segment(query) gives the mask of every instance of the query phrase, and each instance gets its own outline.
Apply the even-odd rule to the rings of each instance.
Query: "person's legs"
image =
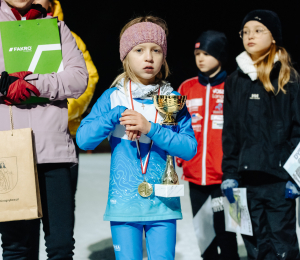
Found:
[[[237,245],[236,234],[232,232],[227,232],[225,229],[225,222],[223,202],[223,198],[221,190],[220,185],[212,185],[214,188],[211,193],[212,199],[212,205],[214,213],[214,227],[216,235],[215,242],[216,240],[216,246],[219,246],[221,250],[221,260],[239,260],[238,250]]]
[[[242,235],[243,241],[247,252],[248,260],[256,260],[257,258],[258,253],[257,246],[257,242],[255,236]]]
[[[218,260],[220,256],[219,257],[218,250],[218,245],[216,237],[215,237],[211,243],[207,248],[203,254],[201,255],[202,259],[207,260]]]
[[[251,219],[253,232],[253,236],[242,235],[248,255],[248,260],[273,260],[275,259],[271,249],[270,240],[268,235],[268,231],[269,227],[265,210],[265,205],[267,202],[265,195],[265,185],[246,185],[247,191],[247,197],[248,207]]]
[[[75,241],[73,237],[74,219],[74,209],[73,196],[71,182],[70,164],[40,164],[38,167],[39,180],[43,215],[42,222],[43,220],[43,229],[45,234],[46,248],[49,260],[56,260],[60,259],[69,260],[73,259],[73,252]]]
[[[166,220],[164,221],[150,221],[146,223],[144,227],[145,231],[147,250],[149,260],[175,260],[176,231],[176,220]]]
[[[278,182],[268,186],[268,193],[264,196],[268,196],[268,203],[266,203],[266,213],[268,221],[269,227],[269,235],[273,251],[275,256],[277,257],[273,259],[288,260],[295,260],[300,259],[299,253],[299,249],[296,231],[296,205],[295,200],[285,199],[285,188],[286,182]]]
[[[9,222],[0,222],[0,232],[2,235],[3,260],[27,260],[30,247],[28,229],[27,225],[28,221],[13,221]]]
[[[205,203],[210,195],[214,187],[210,186],[203,186],[199,185],[189,182],[189,186],[191,203],[194,220],[195,221],[200,221],[203,216],[199,214],[199,212],[202,207]],[[213,260],[218,259],[218,255],[217,242],[215,238],[205,250],[205,251],[200,253],[203,255],[201,255],[204,260]],[[206,233],[202,230],[201,234],[196,234],[197,237],[204,237]],[[200,239],[199,242],[200,244]]]
[[[111,231],[116,260],[143,260],[143,247],[142,243],[143,237],[143,225],[137,222],[114,222],[110,222],[111,226]]]
[[[71,180],[72,190],[74,198],[74,210],[75,208],[75,196],[77,189],[78,178],[79,166],[77,162],[76,164],[72,164],[70,168],[71,174]],[[75,144],[76,155],[79,160],[79,148],[76,141],[76,138],[73,138],[74,146]]]
[[[28,259],[33,260],[38,260],[39,258],[39,254],[40,236],[40,219],[38,219],[34,221],[29,221],[28,225],[29,227],[29,234],[30,248],[28,256]]]

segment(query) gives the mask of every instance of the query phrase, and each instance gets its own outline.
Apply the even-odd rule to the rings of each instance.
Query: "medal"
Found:
[[[138,193],[143,197],[148,197],[153,193],[153,189],[152,185],[144,180],[138,187]]]
[[[143,165],[142,159],[139,146],[139,142],[140,141],[136,140],[138,152],[139,152],[141,165],[142,173],[144,176],[144,180],[138,187],[138,193],[143,197],[148,197],[153,193],[153,189],[152,185],[145,180],[145,175],[147,170],[149,158],[150,157],[150,153],[153,142],[151,140],[150,147],[148,154],[146,158],[145,165]]]
[[[138,187],[138,193],[143,197],[148,197],[153,193],[153,189],[152,185],[145,180],[145,175],[147,170],[150,154],[151,149],[153,144],[153,140],[152,142],[151,140],[150,147],[148,154],[146,158],[145,165],[143,165],[142,159],[140,151],[140,147],[139,140],[136,140],[136,143],[139,155],[140,155],[140,160],[142,173],[144,176],[144,180]],[[131,107],[133,111],[134,109],[133,100],[132,96],[131,87],[131,80],[130,82],[130,86],[129,91],[130,95]],[[156,111],[155,122],[156,124],[157,119],[158,111]],[[159,94],[160,92],[160,87],[158,93]]]

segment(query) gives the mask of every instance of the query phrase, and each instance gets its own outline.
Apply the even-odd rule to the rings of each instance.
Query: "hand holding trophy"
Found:
[[[170,96],[166,95],[153,95],[153,101],[156,108],[162,114],[166,115],[163,122],[160,124],[165,128],[171,129],[174,132],[178,132],[178,126],[173,114],[177,113],[184,107],[187,97],[188,96],[180,96],[174,95]],[[167,157],[167,162],[166,167],[164,173],[162,177],[162,184],[155,184],[155,195],[163,197],[176,197],[184,195],[184,185],[179,185],[178,175],[175,171],[174,162],[174,157],[168,154]]]

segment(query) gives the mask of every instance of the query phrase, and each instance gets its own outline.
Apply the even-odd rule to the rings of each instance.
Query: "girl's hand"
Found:
[[[134,141],[136,139],[138,140],[140,138],[141,134],[142,133],[136,130],[132,131],[133,130],[128,130],[127,132],[126,130],[126,135],[127,135],[129,140]]]
[[[133,130],[139,131],[144,134],[146,134],[150,131],[151,127],[151,123],[141,114],[133,110],[127,109],[121,115],[123,116],[119,119],[121,125],[125,125],[126,127],[126,131],[135,131]]]

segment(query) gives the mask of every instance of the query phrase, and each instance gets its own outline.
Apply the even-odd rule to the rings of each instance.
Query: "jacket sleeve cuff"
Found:
[[[39,76],[39,74],[30,74],[28,75],[23,79],[32,85],[36,87],[36,80],[38,80]]]
[[[222,179],[222,181],[224,181],[228,179],[233,179],[239,181],[240,179],[240,175],[236,172],[237,173],[227,172],[228,173],[224,172]]]
[[[145,135],[151,139],[155,133],[156,132],[157,124],[152,122],[149,123],[151,123],[151,127],[149,132],[147,132],[149,133]]]
[[[114,108],[119,110],[118,111],[116,114],[117,117],[117,121],[114,123],[119,124],[120,122],[120,120],[119,119],[123,116],[121,115],[127,108],[124,106],[118,106]]]

